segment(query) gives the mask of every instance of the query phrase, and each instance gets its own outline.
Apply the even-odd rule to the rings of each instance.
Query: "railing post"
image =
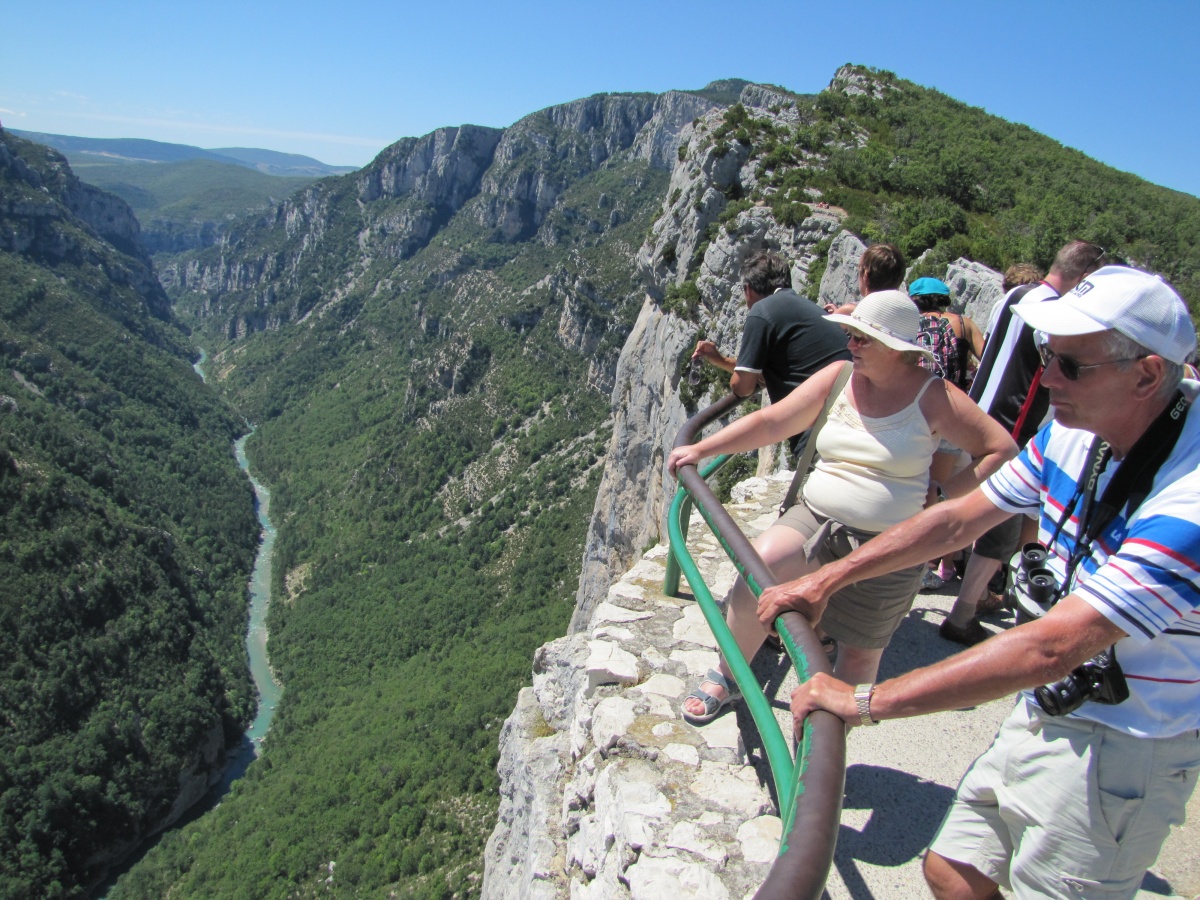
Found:
[[[663,586],[664,596],[679,597],[679,591],[681,572],[680,564],[673,549],[669,550]],[[690,494],[684,501],[680,509],[678,524],[679,529],[682,534],[682,539],[686,544],[692,506]]]

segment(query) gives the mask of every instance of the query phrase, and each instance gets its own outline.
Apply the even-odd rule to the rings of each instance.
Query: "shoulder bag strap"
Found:
[[[779,510],[780,516],[793,506],[812,465],[816,449],[816,438],[827,418],[828,413],[833,403],[842,392],[852,372],[853,364],[849,362],[844,362],[826,398],[821,411],[810,429],[803,454],[797,464],[794,476]]]

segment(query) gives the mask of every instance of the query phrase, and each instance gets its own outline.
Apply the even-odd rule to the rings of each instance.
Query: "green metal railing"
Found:
[[[680,573],[686,578],[741,692],[761,737],[775,785],[783,826],[779,855],[755,897],[762,900],[820,898],[833,858],[840,818],[845,777],[845,724],[829,712],[815,712],[806,719],[795,759],[762,690],[725,623],[724,618],[686,546],[688,524],[693,503],[755,596],[777,583],[768,568],[704,481],[730,458],[724,455],[709,463],[701,473],[695,466],[682,466],[676,474],[680,485],[668,514],[670,549],[664,593],[678,595]],[[804,618],[793,611],[777,618],[776,629],[802,683],[818,671],[832,671],[815,633]],[[686,422],[675,442],[676,447],[692,444],[701,429],[734,407],[741,400],[731,393]]]

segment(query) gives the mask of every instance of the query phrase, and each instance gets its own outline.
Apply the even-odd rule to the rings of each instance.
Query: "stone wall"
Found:
[[[781,827],[773,802],[731,710],[704,727],[691,726],[680,717],[680,700],[717,660],[716,643],[697,603],[662,595],[667,549],[659,544],[611,587],[582,630],[544,645],[535,653],[532,686],[524,689],[500,736],[501,805],[498,824],[486,848],[484,898],[570,898],[577,900],[680,897],[739,898],[752,895],[766,875],[777,851]],[[791,475],[785,472],[770,479],[754,478],[740,487],[729,509],[745,532],[755,534],[776,518],[775,506]],[[733,585],[735,571],[696,513],[691,524],[689,545],[715,595],[722,596]]]

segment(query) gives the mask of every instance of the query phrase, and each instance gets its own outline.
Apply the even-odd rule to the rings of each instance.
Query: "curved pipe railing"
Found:
[[[794,762],[769,702],[730,633],[719,608],[686,547],[687,526],[693,502],[755,596],[777,583],[768,568],[704,481],[730,457],[719,457],[699,472],[694,465],[681,467],[676,474],[680,485],[667,518],[671,550],[664,588],[669,595],[677,594],[679,574],[684,574],[727,662],[761,736],[776,788],[783,826],[779,855],[756,895],[759,900],[796,900],[820,897],[832,862],[839,826],[844,788],[846,731],[844,723],[830,712],[815,712],[806,719]],[[830,666],[816,634],[803,617],[791,611],[776,619],[776,627],[801,682],[819,671],[830,673]],[[731,393],[690,419],[679,432],[674,447],[691,444],[701,429],[737,405],[741,399]]]

